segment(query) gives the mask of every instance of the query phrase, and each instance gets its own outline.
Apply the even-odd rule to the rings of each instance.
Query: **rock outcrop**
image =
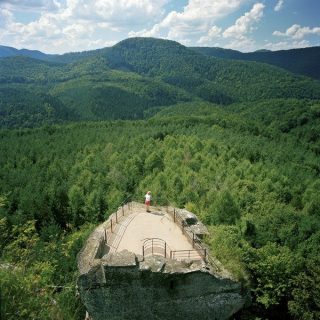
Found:
[[[105,232],[107,222],[98,227],[89,238],[86,244],[78,256],[78,265],[80,273],[78,280],[78,286],[81,298],[93,320],[107,319],[114,320],[137,319],[185,320],[204,319],[228,319],[245,305],[248,299],[246,292],[240,283],[233,279],[221,266],[219,270],[208,262],[187,260],[179,261],[158,256],[152,256],[144,257],[126,250],[111,253],[105,245]],[[198,224],[193,217],[193,223]]]

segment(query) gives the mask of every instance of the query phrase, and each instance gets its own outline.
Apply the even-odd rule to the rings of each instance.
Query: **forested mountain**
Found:
[[[123,41],[114,46],[108,54],[111,67],[133,71],[143,75],[160,77],[164,81],[187,90],[208,101],[222,104],[226,104],[236,101],[250,101],[274,98],[286,98],[290,97],[307,98],[318,98],[319,92],[319,82],[313,81],[303,77],[295,76],[280,69],[263,64],[252,63],[205,57],[173,41],[148,38],[132,38]]]
[[[148,38],[136,38],[123,41],[113,47],[93,52],[65,55],[65,61],[47,61],[21,56],[0,58],[0,318],[9,320],[26,319],[46,320],[59,319],[84,319],[84,309],[75,293],[76,265],[75,258],[90,231],[129,198],[142,202],[145,190],[152,190],[156,204],[183,207],[196,213],[210,230],[206,241],[212,252],[233,274],[249,288],[253,303],[236,316],[240,320],[268,319],[319,320],[320,274],[319,262],[320,229],[320,82],[306,77],[294,75],[279,68],[256,62],[231,60],[211,57],[187,48],[175,42]]]
[[[277,68],[260,63],[233,61],[204,56],[173,41],[148,38],[131,38],[123,41],[113,47],[81,54],[65,55],[65,62],[51,62],[20,56],[0,59],[0,126],[5,128],[16,127],[30,127],[42,125],[46,123],[59,123],[67,121],[118,119],[141,119],[162,107],[188,101],[207,101],[224,105],[238,102],[263,100],[273,98],[301,98],[316,99],[320,98],[320,82],[294,75]]]
[[[311,77],[320,80],[320,47],[315,47],[284,50],[273,51],[267,50],[257,50],[259,51],[245,53],[235,50],[216,47],[190,47],[188,48],[200,53],[209,56],[226,59],[240,60],[262,62],[280,67],[294,73]],[[0,46],[0,57],[24,56],[51,62],[70,63],[78,61],[88,57],[107,54],[112,49],[109,47],[88,51],[67,53],[59,55],[60,54],[48,54],[35,50],[21,49],[19,50],[12,47],[4,46]]]
[[[320,80],[320,47],[316,47],[296,49],[273,51],[263,50],[247,53],[243,53],[235,50],[210,47],[193,47],[192,49],[203,54],[220,58],[228,59],[252,61],[267,63],[273,65],[283,68],[291,72],[311,77]]]
[[[88,120],[117,119],[140,119],[144,117],[144,111],[151,107],[171,105],[181,101],[189,101],[194,99],[190,94],[178,88],[154,78],[144,77],[134,73],[115,70],[110,69],[106,57],[99,56],[66,65],[59,63],[46,62],[24,57],[11,57],[0,60],[0,127],[32,127],[54,122]],[[46,97],[44,103],[42,97]]]
[[[62,54],[47,54],[37,50],[21,49],[17,49],[12,47],[4,46],[0,45],[0,58],[9,57],[16,57],[18,56],[23,57],[27,57],[41,60],[51,62],[70,63],[75,62],[84,58],[94,56],[108,51],[110,48],[107,47],[105,48],[93,50],[80,52],[73,52]]]
[[[19,49],[21,50],[12,47],[0,45],[0,56],[1,58],[5,57],[20,56],[24,56],[42,60],[49,60],[51,55],[46,54],[37,50]]]

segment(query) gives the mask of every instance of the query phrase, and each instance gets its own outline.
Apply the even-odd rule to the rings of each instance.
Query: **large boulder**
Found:
[[[93,320],[108,319],[112,320],[139,319],[161,319],[165,320],[172,319],[178,320],[211,319],[227,319],[243,307],[247,300],[247,296],[240,283],[228,278],[222,278],[214,274],[208,265],[198,262],[172,260],[157,256],[148,257],[143,260],[138,256],[125,250],[121,252],[107,254],[100,260],[100,264],[93,267],[88,272],[81,275],[78,280],[78,285],[81,297],[90,315]]]
[[[224,320],[229,318],[243,307],[249,301],[247,292],[241,283],[233,279],[231,274],[209,252],[199,238],[208,232],[206,228],[195,215],[185,210],[176,210],[180,216],[179,223],[183,220],[184,230],[189,235],[195,233],[195,246],[207,252],[206,261],[195,261],[189,260],[179,261],[158,256],[143,257],[127,250],[119,252],[113,252],[106,242],[108,227],[110,227],[110,219],[99,226],[92,232],[78,256],[78,267],[80,275],[78,279],[78,287],[81,298],[92,320],[118,320],[151,319],[166,320],[173,319],[177,320],[214,319]],[[162,212],[168,212],[172,215],[175,211],[164,207]]]

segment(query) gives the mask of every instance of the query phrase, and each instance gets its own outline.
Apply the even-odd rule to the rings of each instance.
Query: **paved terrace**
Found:
[[[166,246],[167,257],[170,257],[170,251],[182,250],[192,250],[192,259],[199,260],[201,259],[199,253],[194,250],[191,243],[179,227],[177,223],[174,222],[173,215],[161,209],[150,206],[150,212],[146,212],[145,206],[143,204],[133,203],[130,211],[128,207],[125,211],[118,210],[117,224],[115,215],[112,216],[112,232],[110,224],[107,229],[107,243],[110,248],[110,252],[118,252],[125,249],[140,255],[144,254],[142,249],[144,241],[149,238],[159,238],[166,242]],[[187,258],[188,252],[186,251],[182,255],[176,254],[175,258],[179,260]],[[149,247],[149,254],[151,250]]]

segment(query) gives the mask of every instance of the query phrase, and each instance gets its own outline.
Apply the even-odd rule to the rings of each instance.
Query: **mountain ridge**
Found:
[[[278,50],[274,51],[262,49],[251,52],[244,53],[236,50],[217,47],[187,47],[202,54],[219,58],[262,62],[278,66],[291,72],[311,77],[320,80],[320,46],[313,46],[315,47],[297,48],[282,50]],[[46,61],[65,63],[72,63],[90,57],[97,55],[103,55],[110,51],[112,47],[106,47],[92,50],[77,52],[70,52],[62,54],[48,54],[37,50],[21,49],[17,49],[13,47],[5,46],[0,46],[0,58],[12,56],[25,56]],[[125,39],[114,45],[117,46],[117,45],[129,39]]]
[[[295,73],[304,75],[320,80],[320,45],[315,47],[299,48],[286,50],[270,51],[260,50],[253,52],[244,53],[235,50],[211,47],[192,47],[191,49],[206,55],[227,59],[243,60],[248,61],[254,61],[266,63],[274,65]]]
[[[292,74],[280,68],[263,63],[216,58],[197,52],[174,41],[150,38],[130,38],[120,42],[111,48],[87,52],[81,59],[69,58],[69,63],[47,61],[21,56],[0,58],[0,112],[1,116],[0,127],[29,127],[41,125],[47,121],[51,123],[67,121],[123,119],[142,119],[146,116],[154,114],[158,109],[185,102],[199,103],[204,101],[215,104],[227,105],[232,103],[267,100],[273,98],[320,99],[320,82],[306,77]]]

